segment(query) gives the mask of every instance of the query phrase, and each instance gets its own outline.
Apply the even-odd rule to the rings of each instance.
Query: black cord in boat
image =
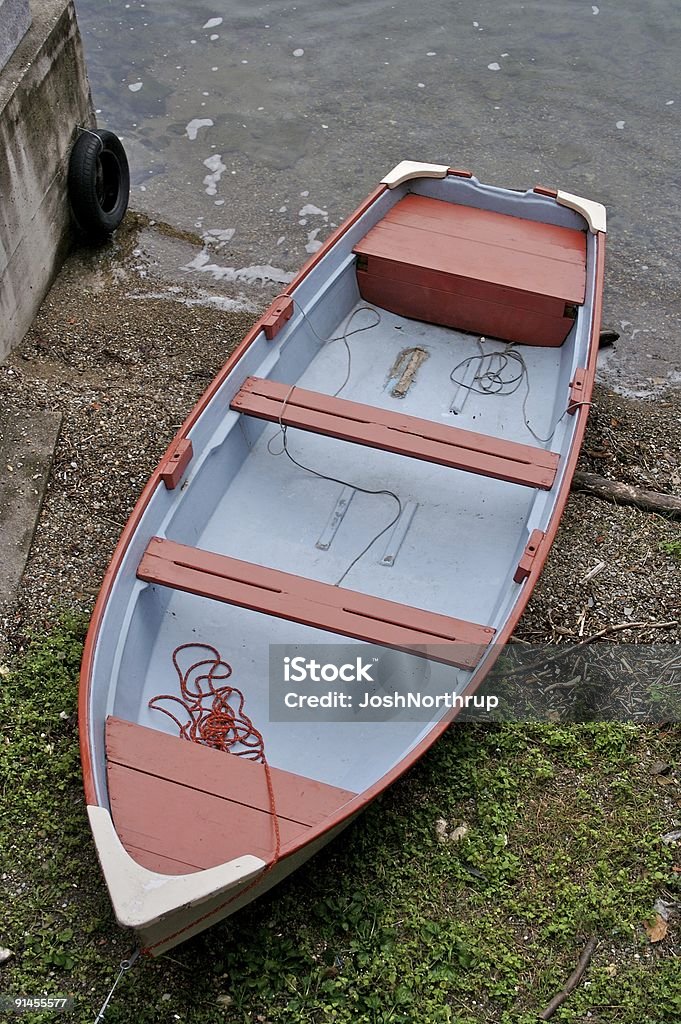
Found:
[[[298,467],[320,479],[339,484],[369,495],[383,495],[393,498],[397,504],[398,511],[388,524],[378,532],[346,568],[334,585],[339,586],[352,569],[380,538],[398,522],[404,508],[398,495],[387,489],[370,489],[349,481],[322,473],[302,463],[291,454],[288,448],[287,427],[283,422],[284,411],[296,386],[292,385],[283,401],[279,416],[279,428],[282,438],[282,449],[276,453],[271,446],[278,434],[273,435],[267,443],[268,452],[275,457],[284,454]],[[305,311],[297,300],[289,296],[282,296],[291,299],[297,305],[315,337],[324,344],[339,340],[344,342],[348,359],[346,376],[342,384],[334,393],[333,397],[337,397],[345,387],[350,379],[352,367],[352,355],[347,339],[352,335],[375,327],[381,320],[380,312],[370,306],[360,306],[351,313],[342,335],[326,339],[321,338],[311,323]],[[377,317],[374,323],[349,331],[350,326],[355,316],[362,311],[372,311]]]
[[[386,532],[397,523],[402,513],[402,504],[398,495],[388,489],[369,489],[352,482],[321,473],[302,463],[293,456],[288,449],[287,438],[287,426],[281,424],[282,441],[283,447],[280,454],[284,453],[295,465],[321,479],[352,488],[362,493],[370,495],[383,495],[391,497],[397,504],[398,509],[396,514],[385,527],[381,529],[352,561],[347,567],[333,586],[339,586],[355,565]]]
[[[531,391],[529,372],[523,356],[510,342],[503,349],[485,353],[483,345],[485,338],[479,338],[477,343],[481,354],[468,357],[459,362],[450,373],[450,380],[458,386],[478,394],[505,396],[514,394],[525,383],[526,389],[522,404],[522,413],[523,421],[527,429],[538,442],[545,443],[551,441],[560,423],[568,413],[567,407],[558,419],[547,437],[542,437],[536,433],[530,424],[527,411],[527,404]],[[456,375],[463,369],[462,377],[473,361],[479,361],[479,366],[470,385],[463,380],[457,379]],[[589,405],[590,403],[581,402],[572,404],[569,408],[574,408],[578,405]],[[514,365],[519,368],[519,372],[515,372]]]
[[[341,335],[323,339],[317,332],[304,308],[296,298],[281,292],[273,301],[280,298],[289,299],[300,311],[303,318],[316,338],[324,345],[337,341],[343,341],[347,354],[347,371],[344,381],[332,397],[337,397],[346,386],[351,376],[352,360],[352,354],[347,339],[356,334],[376,327],[381,321],[381,315],[377,309],[368,305],[362,305],[353,310],[347,321],[345,329]],[[365,311],[375,314],[376,320],[372,323],[350,330],[350,326],[356,315]]]
[[[486,353],[483,347],[484,338],[480,338],[477,343],[481,354],[467,357],[455,366],[450,375],[450,380],[459,386],[478,394],[511,395],[518,390],[527,374],[527,370],[522,355],[508,345],[502,350]],[[472,362],[478,362],[479,366],[470,385],[461,380],[456,379],[456,374],[463,369],[464,374]],[[504,373],[515,363],[521,368],[515,374],[512,369],[510,375]]]

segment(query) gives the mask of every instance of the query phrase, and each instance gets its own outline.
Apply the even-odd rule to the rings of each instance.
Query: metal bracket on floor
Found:
[[[340,495],[322,532],[316,544],[317,549],[328,550],[356,492],[354,487],[344,486]]]
[[[392,566],[395,561],[410,526],[415,513],[418,507],[418,503],[414,501],[409,501],[405,505],[399,518],[395,524],[389,536],[383,557],[380,564],[386,566]]]

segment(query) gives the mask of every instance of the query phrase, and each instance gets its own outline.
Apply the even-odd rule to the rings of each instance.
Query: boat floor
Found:
[[[392,565],[381,564],[392,533],[380,537],[343,579],[342,587],[485,625],[492,621],[537,490],[290,428],[287,437],[290,452],[301,464],[336,480],[326,480],[293,464],[282,451],[280,426],[243,416],[239,421],[250,450],[205,524],[168,530],[169,539],[332,584],[337,582],[364,547],[395,518],[397,503],[391,496],[356,492],[327,550],[318,546],[347,481],[356,487],[395,492],[404,506],[414,502],[416,509]],[[431,726],[398,718],[388,722],[270,722],[268,684],[270,644],[353,644],[339,635],[165,588],[149,587],[139,595],[138,640],[126,644],[120,676],[138,683],[118,686],[114,714],[160,730],[173,731],[172,722],[146,706],[150,698],[177,688],[171,653],[180,643],[211,643],[234,668],[233,681],[247,693],[247,713],[264,734],[270,764],[358,793],[384,774]],[[523,423],[524,386],[506,396],[469,394],[460,415],[449,412],[457,388],[449,376],[460,361],[480,353],[476,336],[403,318],[381,310],[379,324],[348,339],[352,372],[339,397],[501,438],[537,445]],[[536,433],[547,434],[554,419],[561,348],[522,348],[531,386],[525,409]],[[349,364],[342,341],[323,343],[303,374],[289,381],[274,370],[271,377],[331,396],[343,383]],[[404,398],[393,398],[391,371],[404,350],[418,347],[428,352]],[[454,684],[465,679],[461,672],[445,665],[437,668],[405,655],[414,672],[449,671]],[[352,328],[371,322],[372,314],[357,314]],[[484,351],[503,351],[505,343],[489,340]],[[146,665],[130,662],[132,650],[145,659]]]
[[[418,507],[397,558],[389,568],[381,564],[387,542],[386,534],[343,580],[344,587],[484,624],[498,594],[499,564],[506,562],[536,492],[528,488],[289,428],[287,435],[289,452],[306,467],[361,487],[393,491],[403,503],[415,502]],[[279,425],[243,418],[253,448],[196,543],[200,547],[334,584],[363,547],[394,518],[398,507],[391,496],[356,493],[328,551],[316,546],[340,496],[342,484],[322,479],[293,465],[284,453],[276,458],[270,452],[282,451]],[[470,394],[461,415],[448,412],[457,387],[448,379],[456,363],[478,352],[476,336],[412,321],[382,311],[379,325],[350,338],[351,376],[339,397],[526,444],[536,443],[523,424],[524,389],[504,398]],[[536,433],[549,432],[555,404],[555,380],[560,360],[560,349],[527,349],[522,352],[533,384],[527,408]],[[310,390],[333,395],[347,372],[347,354],[341,341],[325,344],[295,384]],[[404,399],[393,398],[390,372],[402,350],[421,347],[428,353]],[[503,350],[503,342],[489,343],[488,350]],[[466,584],[460,592],[456,580]]]

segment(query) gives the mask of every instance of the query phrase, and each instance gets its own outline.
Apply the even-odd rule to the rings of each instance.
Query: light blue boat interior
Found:
[[[342,580],[345,588],[501,630],[523,590],[512,578],[532,529],[547,530],[577,418],[565,414],[570,381],[576,367],[586,365],[595,285],[595,240],[587,232],[587,294],[567,341],[559,348],[515,347],[523,356],[529,384],[507,395],[464,394],[449,377],[460,362],[480,353],[478,336],[407,319],[376,307],[367,308],[358,291],[352,247],[407,192],[584,230],[582,216],[544,196],[492,188],[471,179],[415,180],[382,194],[296,288],[294,316],[271,342],[261,333],[246,352],[190,432],[195,454],[180,488],[157,487],[126,554],[108,603],[96,648],[91,696],[91,738],[99,800],[107,807],[104,723],[108,714],[175,734],[171,720],[148,707],[149,698],[178,689],[171,654],[180,643],[203,643],[215,646],[234,671],[230,681],[245,693],[247,714],[263,736],[270,765],[361,793],[398,764],[432,729],[433,721],[411,721],[397,713],[386,722],[269,722],[269,645],[355,643],[349,638],[137,580],[135,571],[151,537],[158,536],[327,583],[336,584],[359,553],[396,516],[397,504],[389,495],[366,494],[356,488],[393,491],[412,517],[378,539]],[[559,479],[550,492],[492,479],[292,428],[286,433],[290,453],[303,465],[335,480],[325,479],[293,464],[282,451],[280,426],[230,411],[230,401],[250,374],[332,395],[346,382],[339,397],[560,453]],[[392,665],[406,679],[446,681],[459,693],[470,680],[470,672],[396,653]],[[391,371],[405,348],[426,351],[405,398],[393,397]],[[330,524],[348,495],[352,497],[335,532]],[[506,343],[485,338],[484,351],[504,351]],[[338,341],[347,328],[369,327]],[[526,418],[538,436],[551,439],[541,443],[528,431]]]

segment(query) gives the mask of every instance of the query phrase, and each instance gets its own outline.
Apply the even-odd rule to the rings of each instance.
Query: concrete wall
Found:
[[[0,75],[0,360],[24,337],[72,242],[66,179],[69,153],[79,124],[92,127],[95,121],[73,0],[32,0],[33,23]]]
[[[0,70],[4,67],[28,28],[31,20],[28,0],[0,0]]]

